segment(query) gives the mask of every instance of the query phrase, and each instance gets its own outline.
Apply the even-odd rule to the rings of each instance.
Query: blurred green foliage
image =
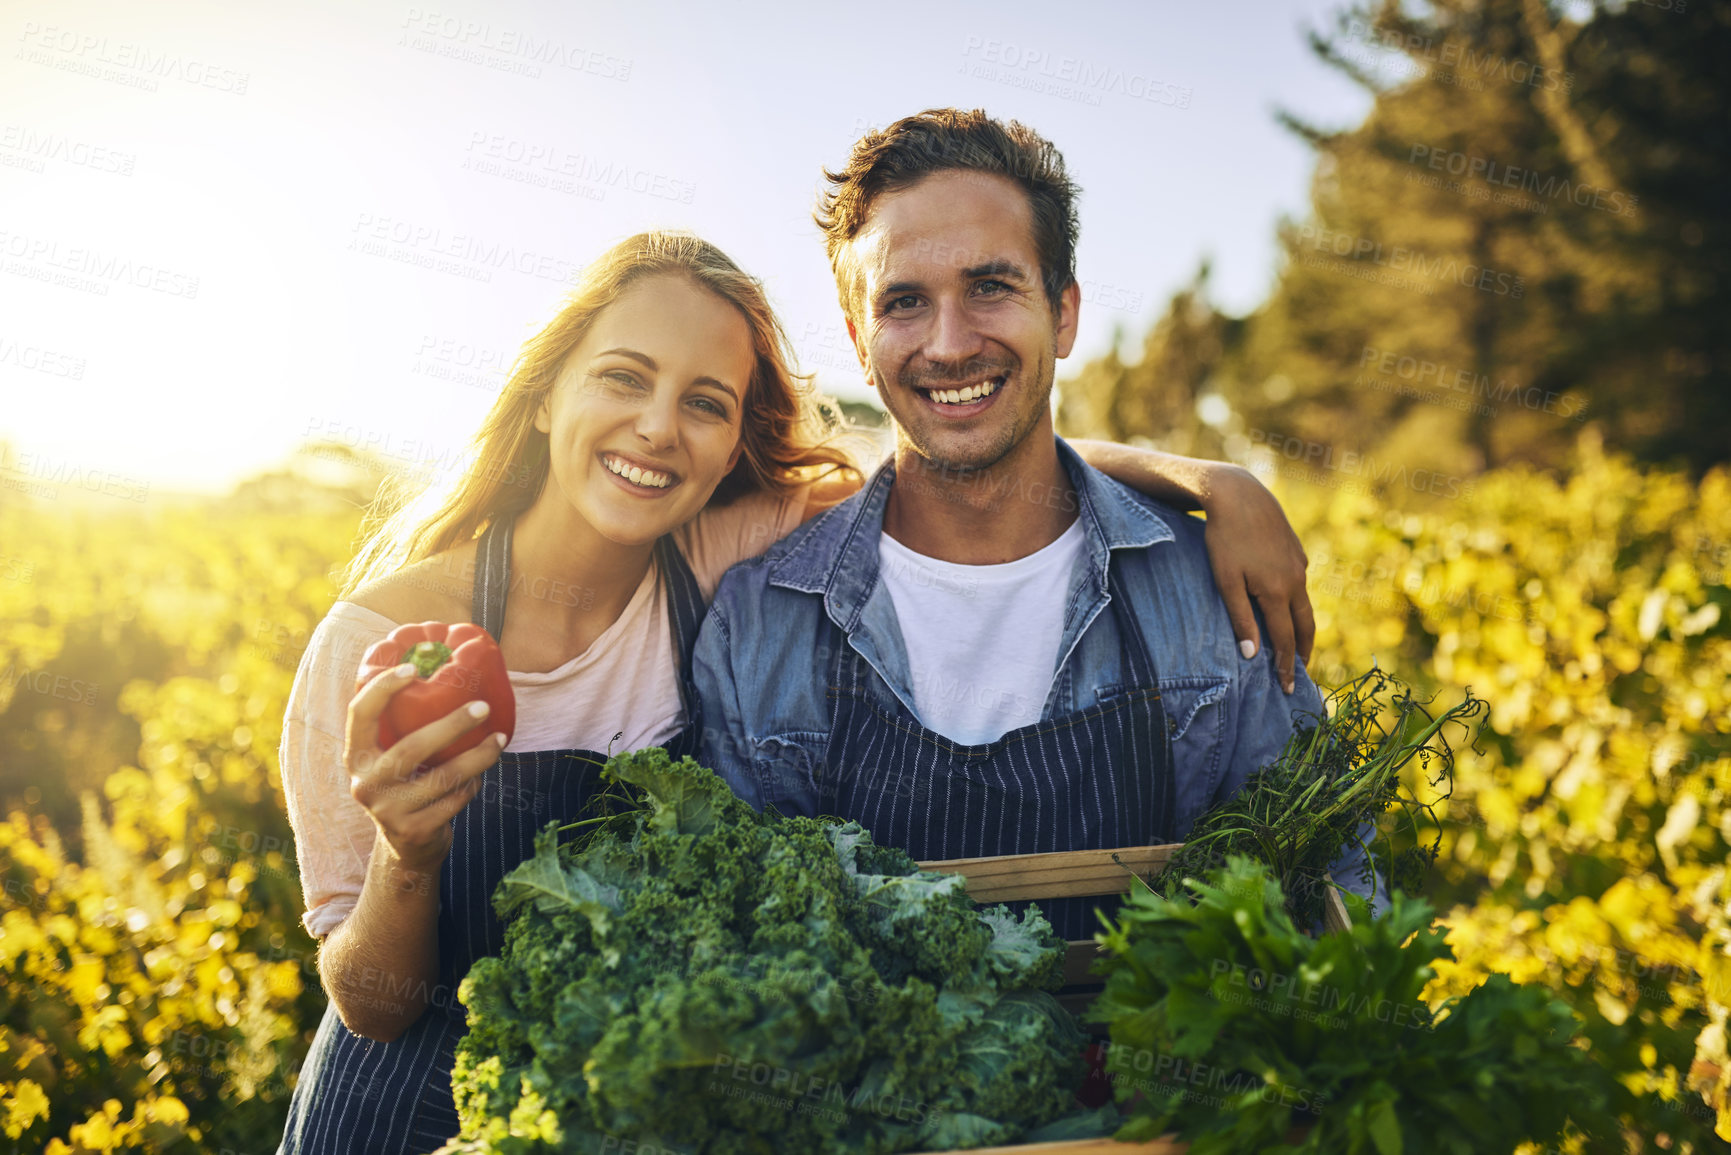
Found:
[[[1061,386],[1060,429],[1070,435],[1146,441],[1174,451],[1251,460],[1272,441],[1361,453],[1374,451],[1453,476],[1515,461],[1562,465],[1581,423],[1597,424],[1607,444],[1646,460],[1680,463],[1696,471],[1726,459],[1731,413],[1731,125],[1731,7],[1712,3],[1545,4],[1540,0],[1432,0],[1349,7],[1311,41],[1322,58],[1375,96],[1364,123],[1335,130],[1284,117],[1318,152],[1308,217],[1280,226],[1284,263],[1269,300],[1244,319],[1223,315],[1209,303],[1207,264],[1149,333],[1135,365],[1108,354]]]

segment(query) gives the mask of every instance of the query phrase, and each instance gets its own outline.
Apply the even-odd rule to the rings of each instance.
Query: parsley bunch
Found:
[[[1397,891],[1385,917],[1366,919],[1364,902],[1351,896],[1352,931],[1311,938],[1294,927],[1282,893],[1266,865],[1235,855],[1224,868],[1185,885],[1195,898],[1170,899],[1140,888],[1101,939],[1106,987],[1088,1016],[1110,1027],[1107,1065],[1118,1099],[1132,1114],[1116,1137],[1144,1141],[1175,1130],[1195,1155],[1247,1152],[1487,1155],[1512,1152],[1521,1142],[1552,1143],[1571,1122],[1591,1136],[1617,1133],[1606,1103],[1617,1094],[1576,1038],[1578,1026],[1569,1007],[1538,986],[1517,986],[1501,974],[1433,1011],[1421,996],[1438,959],[1453,958],[1443,930],[1431,927],[1432,908]]]
[[[1433,718],[1407,687],[1381,670],[1374,669],[1333,691],[1317,724],[1294,734],[1276,760],[1250,776],[1241,789],[1199,818],[1152,887],[1170,899],[1184,897],[1186,881],[1224,863],[1230,855],[1244,855],[1266,864],[1285,895],[1289,914],[1301,927],[1319,926],[1330,885],[1329,868],[1378,826],[1387,810],[1397,810],[1396,830],[1385,834],[1378,858],[1384,879],[1415,894],[1436,854],[1436,839],[1425,845],[1417,837],[1421,812],[1435,822],[1434,807],[1402,792],[1402,770],[1416,761],[1432,792],[1448,797],[1454,757],[1445,736],[1450,722],[1464,727],[1487,705],[1467,692],[1461,703]],[[1360,883],[1370,882],[1371,855],[1365,846]],[[1412,841],[1398,854],[1393,849],[1395,832]]]
[[[919,871],[900,850],[876,846],[859,824],[759,815],[698,763],[649,750],[615,757],[608,763],[609,797],[630,808],[592,822],[587,838],[561,847],[551,826],[537,841],[537,853],[503,880],[494,903],[508,925],[502,956],[478,961],[459,989],[471,1026],[459,1049],[452,1079],[463,1130],[453,1152],[623,1151],[729,1153],[809,1152],[876,1153],[984,1146],[1098,1130],[1100,1117],[1074,1115],[1086,1038],[1048,992],[1060,982],[1065,947],[1036,909],[1014,918],[1002,907],[980,909],[966,895],[962,878]]]

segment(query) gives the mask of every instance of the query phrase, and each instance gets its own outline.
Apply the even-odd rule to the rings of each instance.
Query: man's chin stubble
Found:
[[[933,484],[954,484],[965,486],[984,481],[993,469],[1009,457],[1026,437],[1012,438],[1005,443],[962,458],[944,456],[942,452],[921,444],[908,436],[904,428],[902,435],[903,443],[911,450],[917,464],[918,472]]]

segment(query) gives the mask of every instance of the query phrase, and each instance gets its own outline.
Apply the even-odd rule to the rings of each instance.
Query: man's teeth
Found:
[[[654,488],[664,488],[671,484],[671,475],[665,473],[643,469],[612,457],[603,457],[604,464],[610,471],[621,476],[638,485]]]
[[[934,401],[949,404],[960,404],[974,401],[994,393],[1003,382],[1003,378],[999,377],[966,388],[946,390],[932,390],[928,392]]]

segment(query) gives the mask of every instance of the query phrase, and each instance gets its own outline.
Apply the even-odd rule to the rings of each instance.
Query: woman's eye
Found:
[[[622,369],[593,372],[590,379],[599,386],[604,386],[622,391],[640,392],[644,387],[643,383],[637,375]]]
[[[726,418],[727,414],[724,407],[712,399],[700,397],[693,399],[693,404],[705,412],[718,417]]]

